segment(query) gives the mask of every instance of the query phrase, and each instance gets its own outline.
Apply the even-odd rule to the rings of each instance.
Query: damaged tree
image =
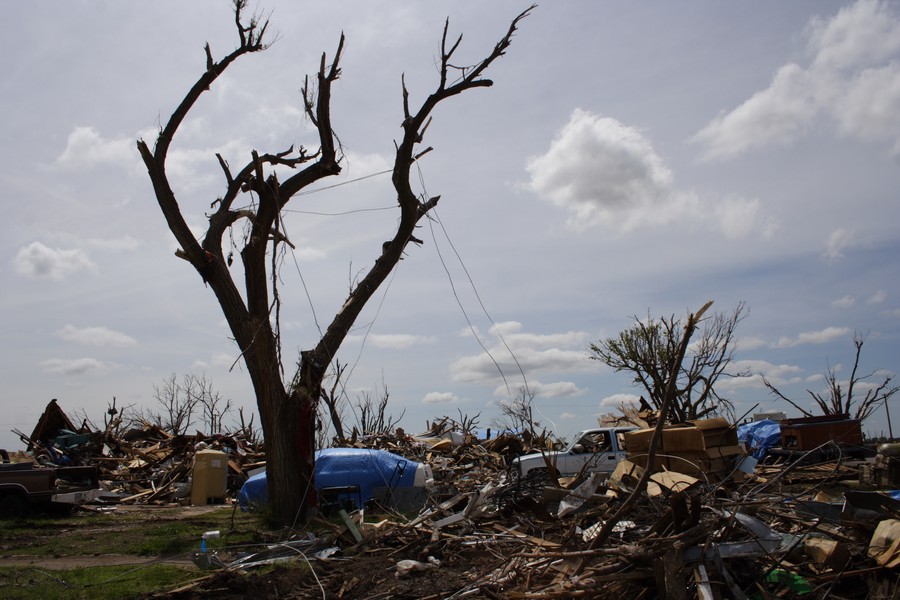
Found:
[[[285,382],[280,342],[278,280],[275,261],[280,245],[289,243],[282,229],[282,212],[289,201],[302,190],[320,179],[341,173],[341,158],[332,126],[330,108],[332,84],[339,78],[344,39],[342,35],[330,65],[323,53],[315,87],[306,81],[302,89],[305,112],[318,133],[320,148],[315,152],[293,147],[272,154],[253,151],[251,160],[235,173],[221,155],[216,155],[225,177],[225,193],[213,202],[208,229],[200,242],[190,230],[166,171],[168,152],[176,132],[200,97],[237,58],[266,49],[267,21],[245,17],[246,0],[234,0],[234,18],[239,38],[239,46],[217,62],[206,44],[206,68],[159,133],[152,150],[143,139],[136,142],[162,212],[180,247],[176,254],[189,262],[216,296],[245,363],[254,388],[265,440],[269,502],[274,520],[288,525],[305,520],[316,501],[313,480],[316,405],[326,370],[362,309],[397,264],[412,236],[417,223],[437,204],[439,197],[418,199],[410,184],[411,166],[431,148],[416,152],[438,103],[473,88],[492,86],[492,80],[482,78],[487,68],[507,50],[518,24],[534,7],[519,14],[486,58],[471,67],[457,67],[449,63],[462,40],[448,41],[448,23],[443,28],[438,85],[417,110],[411,110],[408,91],[403,84],[403,135],[396,148],[392,177],[400,212],[397,227],[390,241],[373,249],[376,259],[364,277],[357,283],[314,348],[301,352],[294,376]],[[240,254],[245,276],[243,297],[229,270],[231,256],[223,253],[223,236],[237,223],[248,223],[249,233]],[[252,208],[236,208],[240,194],[253,194]],[[297,171],[281,182],[274,172],[275,166]]]
[[[867,337],[857,332],[853,339],[855,351],[853,365],[848,381],[843,381],[837,377],[837,367],[829,366],[824,375],[827,388],[822,394],[808,389],[807,394],[813,399],[823,415],[847,415],[859,420],[864,420],[883,404],[887,410],[887,401],[900,390],[900,386],[892,385],[892,375],[884,375],[880,383],[871,383],[867,381],[879,374],[877,370],[864,375],[858,374],[861,352]],[[798,404],[785,396],[767,379],[763,378],[764,384],[774,396],[789,403],[808,417],[814,416]],[[863,394],[858,394],[861,388],[865,390]],[[890,419],[888,414],[888,424],[890,428]]]
[[[699,337],[687,350],[686,354],[679,354],[682,326],[680,320],[673,316],[654,319],[649,317],[645,320],[634,317],[635,325],[613,337],[591,345],[592,359],[599,360],[617,371],[625,371],[633,374],[633,382],[645,390],[650,408],[661,411],[667,388],[673,383],[675,392],[667,413],[661,416],[677,423],[700,418],[720,412],[732,413],[732,402],[716,393],[715,386],[720,377],[749,377],[749,370],[730,374],[726,371],[733,361],[735,345],[735,329],[746,315],[746,305],[741,301],[731,313],[716,312],[704,321]]]

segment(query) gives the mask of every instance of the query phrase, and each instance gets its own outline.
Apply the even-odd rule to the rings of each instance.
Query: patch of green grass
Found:
[[[168,565],[153,564],[149,565],[131,566],[126,565],[78,568],[70,570],[51,571],[35,568],[0,568],[0,597],[11,600],[44,600],[51,598],[62,600],[108,600],[137,598],[152,592],[166,590],[197,577],[197,573]]]
[[[145,510],[125,511],[106,514],[82,514],[64,518],[30,517],[24,520],[0,522],[0,555],[48,556],[53,557],[84,555],[118,554],[144,556],[172,556],[199,549],[201,536],[205,531],[220,530],[221,538],[209,541],[209,548],[215,549],[230,545],[240,545],[259,541],[259,520],[245,513],[233,514],[231,508],[223,508],[202,514],[185,514],[184,510],[149,508]]]

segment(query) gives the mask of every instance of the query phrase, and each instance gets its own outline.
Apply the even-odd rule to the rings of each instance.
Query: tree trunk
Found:
[[[263,420],[267,470],[268,504],[273,522],[291,526],[305,522],[310,513],[318,504],[314,481],[314,444],[315,404],[305,390],[297,390],[290,393],[282,393],[265,400],[270,406],[260,406],[260,413],[267,416]]]

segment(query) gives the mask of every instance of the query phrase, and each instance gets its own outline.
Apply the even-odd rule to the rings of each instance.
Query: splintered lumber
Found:
[[[504,534],[509,535],[522,540],[526,540],[530,543],[537,546],[548,548],[559,548],[560,544],[550,541],[525,534],[520,532],[514,531],[496,522],[493,526],[494,529]]]

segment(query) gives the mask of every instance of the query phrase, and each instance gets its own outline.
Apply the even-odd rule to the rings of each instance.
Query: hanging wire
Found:
[[[319,188],[299,192],[294,196],[302,196],[314,194],[323,191],[364,180],[370,178],[389,173],[392,173],[393,169],[388,169],[346,181],[337,183]]]
[[[433,223],[437,222],[463,270],[484,314],[493,327],[496,334],[514,361],[522,377],[526,393],[529,389],[527,378],[523,369],[515,353],[509,345],[486,308],[478,291],[477,287],[466,266],[439,217],[435,206],[429,213],[429,224],[439,259],[448,278],[455,299],[472,333],[479,345],[491,360],[503,380],[508,396],[511,400],[512,396],[508,381],[500,365],[482,341],[468,315],[458,295],[452,276],[441,252],[434,231]],[[421,186],[427,198],[427,194],[423,173],[417,161],[416,165]]]

